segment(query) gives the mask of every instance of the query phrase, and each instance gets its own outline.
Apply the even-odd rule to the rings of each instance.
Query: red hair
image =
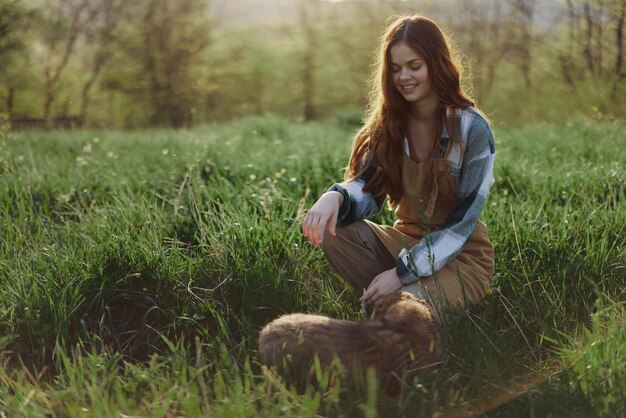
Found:
[[[398,18],[387,29],[381,40],[381,46],[376,58],[377,70],[373,79],[373,87],[369,99],[366,122],[356,135],[353,141],[351,157],[346,174],[346,178],[358,178],[375,161],[377,168],[376,172],[367,182],[363,190],[372,193],[377,197],[388,196],[390,205],[395,206],[399,203],[402,192],[402,167],[403,141],[406,134],[410,105],[396,88],[392,80],[390,49],[402,41],[425,60],[432,88],[439,98],[438,117],[441,121],[440,127],[445,126],[453,139],[457,139],[457,131],[453,116],[450,122],[445,110],[474,106],[474,102],[463,92],[460,83],[460,72],[454,61],[444,34],[432,20],[417,15]],[[368,162],[365,168],[359,167],[367,157]]]

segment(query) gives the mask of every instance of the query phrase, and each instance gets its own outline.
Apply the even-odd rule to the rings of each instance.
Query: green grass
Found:
[[[496,182],[482,218],[489,228],[497,259],[494,293],[485,303],[445,319],[448,354],[440,370],[412,383],[399,399],[387,399],[372,378],[348,391],[341,383],[341,375],[327,374],[319,387],[299,395],[288,383],[262,372],[255,354],[258,332],[264,324],[284,312],[305,311],[352,319],[360,318],[357,297],[329,268],[321,252],[305,243],[299,231],[299,217],[331,183],[342,177],[355,127],[337,122],[302,124],[270,116],[188,131],[4,133],[0,145],[0,319],[0,348],[4,351],[0,382],[0,411],[10,415],[105,416],[134,415],[167,416],[179,415],[242,416],[429,415],[463,409],[485,396],[558,362],[567,370],[529,394],[487,414],[518,417],[532,405],[539,405],[543,416],[567,416],[564,403],[598,415],[623,408],[625,361],[609,353],[624,353],[623,311],[618,311],[626,289],[626,144],[621,123],[585,121],[510,129],[497,128]],[[391,222],[393,213],[384,211],[376,219]]]

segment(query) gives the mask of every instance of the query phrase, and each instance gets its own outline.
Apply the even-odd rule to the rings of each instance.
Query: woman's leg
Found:
[[[406,291],[418,298],[427,300],[437,311],[453,311],[459,304],[464,307],[481,302],[493,280],[494,266],[493,246],[489,240],[486,226],[480,222],[461,253],[433,276],[423,278],[416,283],[402,287],[399,291]],[[336,238],[329,235],[327,227],[322,247],[331,266],[342,278],[355,287],[365,289],[377,275],[396,266],[396,261],[365,221],[358,221],[348,226],[337,228]]]
[[[430,301],[436,309],[445,312],[453,311],[460,305],[464,307],[479,303],[484,297],[493,280],[494,268],[494,254],[493,247],[488,237],[486,226],[479,221],[474,232],[460,254],[448,263],[433,276],[421,279],[420,282],[427,290]]]
[[[376,235],[364,221],[358,221],[348,226],[336,228],[336,237],[331,236],[326,227],[322,248],[332,268],[345,280],[356,288],[365,289],[377,275],[396,266],[396,260],[388,251]]]

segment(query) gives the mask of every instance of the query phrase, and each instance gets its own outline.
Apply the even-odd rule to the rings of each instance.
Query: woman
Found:
[[[383,37],[378,57],[378,69],[366,123],[355,137],[345,181],[334,185],[310,208],[302,223],[303,234],[315,247],[321,244],[331,266],[347,281],[356,287],[365,289],[361,303],[373,303],[390,292],[405,291],[429,301],[437,312],[480,302],[492,282],[494,264],[493,251],[485,225],[478,219],[493,180],[494,140],[489,124],[461,88],[459,71],[453,60],[445,37],[434,22],[422,16],[401,17],[391,24]],[[378,225],[365,219],[379,212],[386,197],[398,218],[393,226]]]

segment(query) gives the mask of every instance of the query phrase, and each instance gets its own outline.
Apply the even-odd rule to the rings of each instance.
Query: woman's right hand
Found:
[[[301,225],[304,236],[308,239],[310,243],[316,247],[322,243],[324,236],[324,229],[328,223],[329,232],[332,236],[336,235],[335,229],[339,210],[343,203],[343,195],[339,192],[335,191],[331,191],[323,194],[309,210],[303,220]]]

